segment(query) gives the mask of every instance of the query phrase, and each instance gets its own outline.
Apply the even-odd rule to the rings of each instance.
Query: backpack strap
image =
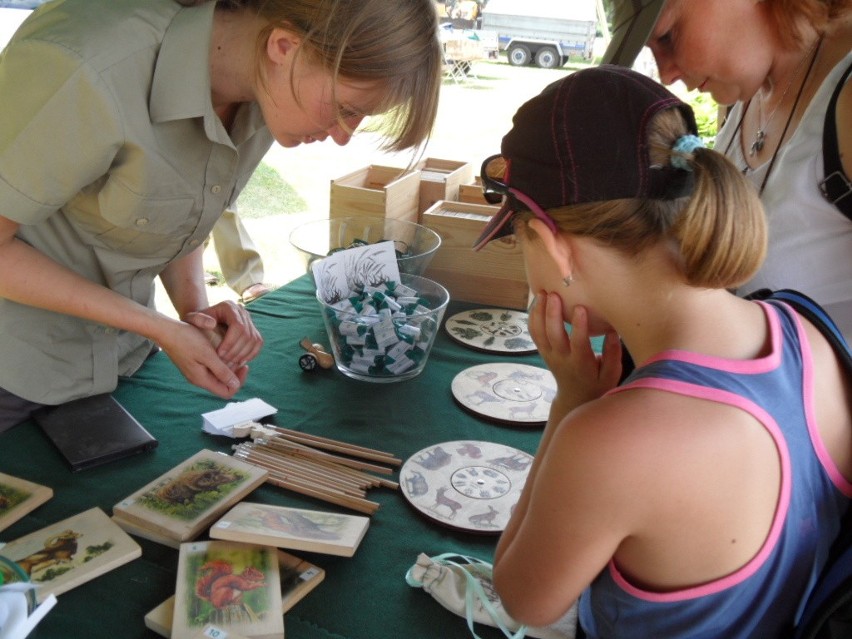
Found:
[[[852,69],[851,64],[843,74],[831,97],[826,112],[823,136],[823,157],[825,178],[819,182],[819,187],[824,197],[835,206],[848,218],[852,221],[852,180],[845,174],[840,158],[837,136],[836,119],[836,107],[839,96]]]
[[[852,506],[843,515],[840,530],[830,549],[827,562],[810,595],[802,617],[789,635],[795,639],[827,639],[849,636],[845,624],[839,634],[832,634],[828,620],[852,603]],[[767,289],[760,289],[747,298],[769,301],[774,300],[785,302],[819,329],[832,346],[843,366],[848,378],[852,381],[852,351],[835,323],[819,304],[807,296],[795,290],[785,289],[773,292]]]
[[[804,294],[791,289],[782,289],[771,293],[765,297],[760,297],[756,299],[770,299],[779,300],[787,303],[817,327],[830,343],[841,361],[848,375],[852,378],[852,350],[837,325],[819,304]],[[757,294],[764,294],[767,289],[763,289]],[[749,299],[755,299],[752,295]]]

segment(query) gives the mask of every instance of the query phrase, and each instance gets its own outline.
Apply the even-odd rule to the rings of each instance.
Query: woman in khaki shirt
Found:
[[[388,150],[416,148],[426,139],[435,119],[442,63],[432,0],[313,0],[185,2],[186,7],[173,0],[66,0],[41,6],[18,30],[0,60],[0,305],[0,431],[25,419],[35,407],[114,390],[118,377],[134,374],[155,344],[166,353],[189,381],[223,398],[231,398],[245,381],[249,363],[259,352],[263,341],[243,307],[228,301],[210,306],[205,293],[201,255],[204,241],[217,219],[233,202],[274,140],[286,147],[330,138],[343,146],[366,116],[380,114]],[[154,310],[152,280],[159,275],[181,319],[170,318]]]

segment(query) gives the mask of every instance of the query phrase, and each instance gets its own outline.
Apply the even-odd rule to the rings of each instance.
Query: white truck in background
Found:
[[[571,56],[591,61],[598,20],[598,0],[489,0],[482,11],[482,30],[497,32],[499,50],[506,52],[509,63],[515,66],[522,66],[534,63],[540,68],[555,68],[564,65]]]

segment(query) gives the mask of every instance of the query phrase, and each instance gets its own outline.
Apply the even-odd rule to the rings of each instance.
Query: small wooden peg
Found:
[[[300,341],[300,346],[310,355],[312,355],[316,362],[322,368],[328,369],[334,367],[334,359],[332,355],[328,353],[324,346],[318,343],[313,343],[306,337]],[[311,370],[313,367],[306,361],[303,363],[305,356],[300,357],[300,366],[305,370]]]

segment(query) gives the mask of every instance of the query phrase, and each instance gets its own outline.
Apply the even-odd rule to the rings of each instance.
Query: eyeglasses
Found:
[[[544,222],[553,233],[557,234],[557,226],[553,218],[549,215],[531,198],[517,189],[510,186],[503,181],[508,171],[509,166],[505,158],[501,154],[488,157],[483,161],[480,174],[483,191],[483,196],[489,204],[500,204],[504,198],[512,198],[524,205],[539,219]],[[501,175],[499,179],[494,175]],[[511,211],[514,216],[515,211]]]

